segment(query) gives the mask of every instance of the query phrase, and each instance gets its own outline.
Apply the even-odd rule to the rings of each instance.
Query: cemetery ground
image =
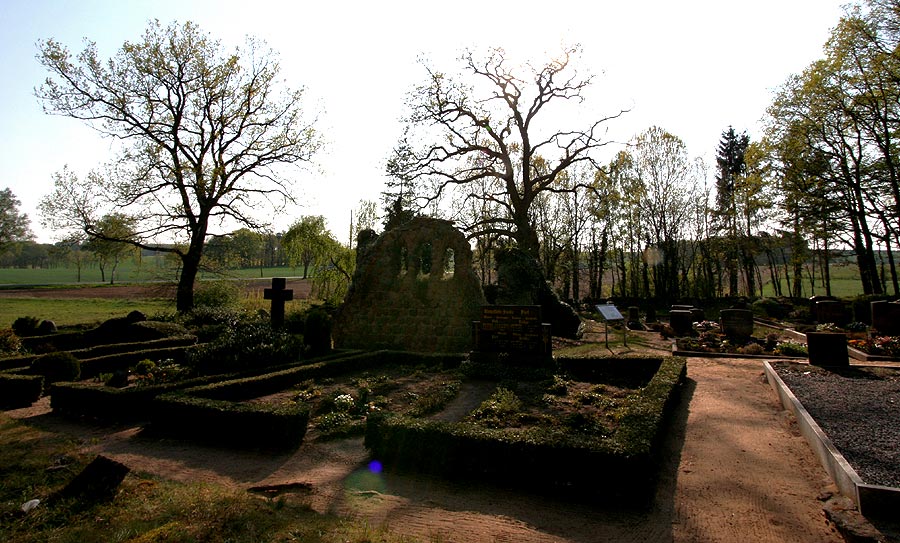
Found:
[[[132,471],[114,502],[85,510],[40,508],[37,516],[19,517],[4,503],[0,524],[23,522],[50,529],[29,539],[18,530],[16,541],[42,540],[51,535],[59,541],[187,541],[497,541],[842,541],[823,513],[822,496],[835,491],[789,415],[782,410],[763,379],[760,361],[747,359],[691,358],[688,362],[688,379],[669,423],[653,506],[648,509],[606,506],[529,491],[490,484],[371,469],[362,437],[326,437],[328,423],[310,431],[299,449],[284,453],[237,451],[147,435],[130,425],[105,426],[66,420],[52,414],[46,397],[30,408],[0,414],[0,462],[4,466],[2,484],[16,484],[15,477],[29,478],[24,487],[36,492],[57,486],[97,453],[126,464]],[[357,388],[366,377],[374,398],[379,387],[390,383],[394,391],[380,395],[413,408],[418,390],[403,386],[401,375],[367,376],[347,376]],[[628,349],[611,333],[613,352],[668,354],[672,345],[652,332],[630,332]],[[495,387],[460,387],[459,395],[439,416],[454,417],[472,410],[491,394]],[[559,341],[555,353],[607,354],[601,325],[591,324],[584,342]],[[312,384],[293,392],[327,397],[344,385],[336,381]],[[431,382],[452,384],[453,376],[435,373]],[[34,496],[19,495],[23,503]]]

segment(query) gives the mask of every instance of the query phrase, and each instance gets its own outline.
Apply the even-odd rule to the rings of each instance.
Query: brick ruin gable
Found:
[[[378,237],[363,251],[348,295],[335,317],[333,333],[336,348],[380,349],[386,348],[423,352],[466,352],[472,349],[472,321],[479,319],[480,309],[486,302],[479,281],[472,268],[472,251],[464,235],[447,220],[419,217]]]

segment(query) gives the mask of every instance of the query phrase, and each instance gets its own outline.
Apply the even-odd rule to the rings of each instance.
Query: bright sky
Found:
[[[845,0],[758,0],[754,2],[730,2],[719,0],[642,0],[543,2],[500,2],[461,0],[449,2],[383,1],[163,0],[0,0],[0,66],[5,74],[0,85],[0,189],[9,187],[19,199],[40,242],[55,242],[54,233],[42,229],[36,205],[52,188],[52,174],[67,165],[81,177],[111,157],[110,144],[78,120],[44,114],[33,92],[47,75],[35,58],[38,39],[55,38],[77,54],[83,47],[83,37],[96,42],[103,58],[111,57],[125,41],[139,41],[150,18],[168,22],[191,20],[229,47],[242,45],[247,34],[260,38],[280,54],[283,76],[291,87],[306,87],[311,109],[321,111],[318,127],[328,142],[315,168],[298,175],[296,189],[303,206],[274,219],[275,230],[283,230],[301,215],[323,214],[340,240],[348,236],[350,213],[361,199],[378,200],[384,185],[384,163],[403,129],[399,122],[406,93],[425,76],[416,58],[425,53],[439,70],[452,71],[458,66],[454,61],[466,47],[478,51],[500,45],[513,55],[540,60],[560,52],[563,44],[581,43],[584,51],[578,69],[596,74],[586,115],[632,110],[609,125],[608,138],[622,142],[655,124],[684,139],[690,155],[704,157],[712,179],[715,149],[722,133],[729,125],[759,137],[758,123],[778,86],[820,56],[830,29],[838,22]]]

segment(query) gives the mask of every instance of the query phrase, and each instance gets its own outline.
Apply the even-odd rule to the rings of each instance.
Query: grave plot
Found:
[[[197,338],[178,325],[144,320],[143,315],[133,313],[127,317],[109,320],[94,329],[74,332],[64,332],[25,338],[33,354],[0,359],[0,402],[4,408],[27,407],[48,392],[51,396],[58,382],[70,382],[90,380],[113,383],[123,387],[127,382],[129,369],[142,360],[171,360],[173,364],[183,360],[186,352],[195,346]]]
[[[558,366],[548,374],[507,368],[504,377],[496,378],[497,368],[468,368],[467,378],[489,384],[479,389],[487,396],[453,417],[409,415],[388,411],[368,416],[365,443],[373,458],[392,468],[429,472],[454,479],[466,477],[529,489],[577,495],[596,501],[642,504],[650,499],[655,482],[658,446],[664,431],[666,407],[675,399],[686,370],[683,358],[558,358]],[[463,390],[470,381],[463,380]]]
[[[900,439],[900,427],[896,422],[900,417],[900,368],[870,367],[840,367],[822,368],[806,364],[774,362],[766,365],[767,378],[787,408],[794,411],[803,432],[816,454],[843,494],[852,499],[865,516],[889,518],[895,516],[900,503],[900,450],[896,447]]]

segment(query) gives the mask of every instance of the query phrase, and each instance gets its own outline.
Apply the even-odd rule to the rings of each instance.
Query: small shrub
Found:
[[[41,320],[35,317],[26,316],[24,317],[20,317],[15,320],[12,325],[12,330],[20,337],[29,337],[38,335],[38,330]]]
[[[763,298],[752,303],[751,309],[755,315],[773,318],[774,319],[782,319],[789,315],[791,308],[771,298]]]
[[[156,363],[148,359],[146,359],[139,362],[135,367],[135,374],[141,376],[146,376],[151,375],[156,368]]]
[[[508,389],[504,388],[499,388],[491,397],[486,400],[469,415],[472,419],[481,423],[486,426],[495,428],[515,424],[518,415],[522,407],[522,403],[515,393]]]
[[[18,354],[22,348],[22,343],[20,338],[16,334],[13,329],[0,329],[0,356],[6,356]]]
[[[786,341],[778,344],[775,349],[775,353],[786,356],[797,356],[799,357],[808,356],[807,346],[798,342],[790,341]]]
[[[241,290],[234,281],[219,280],[217,281],[206,281],[198,283],[194,291],[194,307],[215,308],[228,308],[237,306],[240,300]]]
[[[202,374],[217,373],[285,364],[299,359],[301,349],[297,338],[285,332],[273,329],[270,324],[258,321],[229,328],[216,340],[191,351],[188,357],[188,364]]]
[[[554,375],[551,383],[547,387],[547,393],[558,396],[565,396],[568,391],[568,382],[564,379],[558,375]]]
[[[125,388],[128,384],[128,378],[129,374],[127,370],[119,370],[109,375],[104,381],[105,386],[116,388]]]
[[[64,381],[77,381],[81,374],[80,361],[69,352],[64,351],[46,354],[38,358],[33,362],[31,367],[33,372],[43,376],[45,381],[45,386],[55,382]]]
[[[757,343],[750,343],[745,346],[739,349],[739,353],[750,355],[760,355],[764,353],[764,350],[763,346]]]
[[[765,351],[774,351],[777,345],[779,337],[778,333],[768,333],[765,339]]]
[[[845,326],[845,330],[852,332],[865,332],[869,326],[865,323],[856,321],[858,322],[853,322],[849,323]]]
[[[325,307],[315,307],[310,309],[307,313],[304,325],[304,343],[312,354],[321,354],[329,352],[331,349],[332,319],[331,315]]]

